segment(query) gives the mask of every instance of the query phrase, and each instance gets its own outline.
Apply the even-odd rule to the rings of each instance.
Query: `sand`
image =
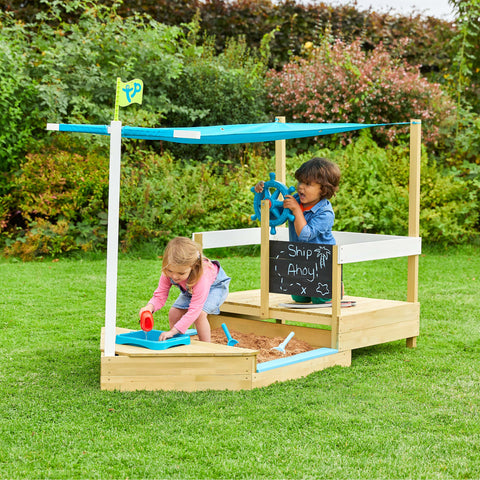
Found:
[[[285,348],[285,355],[276,350],[271,349],[281,344],[285,337],[269,337],[257,335],[253,333],[243,333],[233,330],[229,330],[233,339],[238,340],[236,347],[246,348],[260,351],[257,355],[257,362],[260,363],[313,350],[315,348],[304,341],[296,339],[294,335]],[[212,342],[225,345],[228,343],[225,334],[221,328],[212,330]]]

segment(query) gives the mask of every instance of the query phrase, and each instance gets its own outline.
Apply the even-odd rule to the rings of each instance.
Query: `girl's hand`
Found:
[[[162,341],[172,337],[177,334],[180,333],[174,326],[171,330],[163,332],[161,334],[159,337],[159,341]]]
[[[149,303],[145,306],[146,307],[141,308],[139,312],[139,316],[141,317],[142,313],[145,311],[150,311],[148,312],[153,313],[153,305]]]
[[[264,181],[259,181],[254,187],[255,192],[259,193],[263,192],[264,186]]]

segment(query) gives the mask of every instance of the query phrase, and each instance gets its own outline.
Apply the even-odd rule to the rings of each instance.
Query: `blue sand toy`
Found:
[[[222,323],[221,326],[227,338],[227,345],[230,346],[234,346],[239,343],[238,340],[233,339],[225,323]]]
[[[283,200],[277,200],[281,193],[284,199],[286,195],[290,195],[295,191],[295,187],[287,187],[281,183],[275,180],[275,173],[271,172],[269,181],[264,182],[264,188],[262,192],[255,192],[254,186],[250,190],[255,193],[253,206],[255,214],[251,216],[251,220],[261,220],[261,202],[265,199],[270,201],[270,212],[269,225],[271,228],[271,234],[275,236],[276,232],[275,227],[284,224],[287,220],[294,221],[295,218],[290,209],[284,208],[283,205]]]
[[[116,334],[116,344],[122,344],[138,346],[154,350],[162,350],[181,345],[189,345],[191,342],[190,334],[178,334],[168,339],[159,342],[159,337],[162,331],[156,330],[151,330],[148,332],[141,330],[122,334]]]

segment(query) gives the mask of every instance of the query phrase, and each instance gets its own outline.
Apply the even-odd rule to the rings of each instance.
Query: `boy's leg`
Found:
[[[310,303],[312,299],[311,298],[311,297],[300,296],[296,295],[292,295],[292,300],[293,298],[294,302],[301,303]]]
[[[315,304],[323,304],[331,301],[331,299],[326,299],[315,297],[312,298],[312,303]]]

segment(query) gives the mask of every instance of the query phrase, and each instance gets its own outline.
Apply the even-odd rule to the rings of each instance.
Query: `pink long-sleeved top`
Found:
[[[192,296],[188,310],[174,326],[178,330],[183,334],[194,323],[201,313],[208,296],[210,289],[216,278],[219,270],[218,266],[205,258],[203,266],[203,274],[199,280],[192,288]],[[162,308],[167,300],[170,288],[174,285],[169,278],[162,272],[158,286],[149,302],[154,306],[154,312]],[[186,284],[186,280],[177,284],[184,293],[187,289]]]

